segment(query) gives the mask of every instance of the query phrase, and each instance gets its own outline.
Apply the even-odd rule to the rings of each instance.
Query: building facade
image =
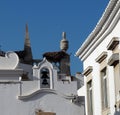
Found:
[[[26,33],[25,40],[24,49],[20,51],[8,52],[0,51],[0,114],[3,115],[80,115],[84,115],[84,97],[82,96],[78,96],[77,94],[77,90],[80,86],[80,82],[79,78],[82,77],[78,73],[76,77],[71,76],[70,69],[70,55],[66,52],[68,48],[68,41],[67,41],[65,32],[63,33],[63,37],[61,41],[61,50],[57,52],[48,52],[43,54],[43,59],[33,59],[28,31],[28,27],[26,24]]]
[[[84,86],[78,90],[78,94],[81,95],[85,95],[86,115],[120,115],[120,31],[119,33],[120,27],[120,0],[110,0],[110,1],[106,9],[98,23],[95,28],[85,41],[81,47],[80,47],[76,53],[76,54],[83,63]]]

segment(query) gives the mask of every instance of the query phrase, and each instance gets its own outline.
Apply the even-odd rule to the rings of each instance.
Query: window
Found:
[[[107,70],[105,67],[101,72],[101,83],[102,97],[102,107],[103,109],[108,107],[108,81],[106,72]]]
[[[40,82],[41,88],[50,88],[50,74],[48,69],[46,68],[42,68],[40,72]]]
[[[116,97],[119,97],[120,95],[120,67],[118,63],[114,68],[114,72],[115,86],[115,91]]]
[[[91,80],[87,83],[87,87],[88,91],[87,93],[88,97],[88,111],[89,115],[93,115],[93,103],[92,94],[93,96],[92,91],[92,80]]]

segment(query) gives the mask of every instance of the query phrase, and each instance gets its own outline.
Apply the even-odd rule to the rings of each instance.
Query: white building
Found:
[[[84,86],[78,90],[78,94],[81,95],[85,95],[86,115],[120,115],[120,60],[120,30],[120,0],[110,0],[110,1],[106,9],[98,23],[95,28],[88,37],[76,53],[76,56],[80,57],[78,58],[83,61],[83,66],[84,72],[83,70],[84,80]]]
[[[84,97],[81,96],[81,97],[77,95],[77,90],[81,84],[80,83],[79,79],[76,78],[71,76],[69,62],[70,64],[70,56],[65,52],[68,48],[68,41],[66,40],[66,36],[64,32],[63,34],[63,38],[61,41],[61,51],[55,52],[49,52],[44,54],[44,58],[42,60],[34,59],[32,58],[32,54],[29,37],[28,34],[28,28],[26,25],[26,33],[24,50],[20,51],[10,52],[5,53],[2,51],[0,51],[0,115],[85,115],[84,112]],[[77,74],[78,78],[81,76]],[[31,65],[34,64],[34,66]]]

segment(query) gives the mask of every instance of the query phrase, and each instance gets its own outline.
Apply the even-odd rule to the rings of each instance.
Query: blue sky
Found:
[[[25,29],[26,22],[28,24],[29,32],[31,43],[33,55],[34,58],[42,58],[42,54],[46,52],[59,51],[60,49],[59,44],[62,37],[61,36],[63,31],[67,33],[67,38],[69,41],[69,48],[68,53],[71,54],[71,71],[73,75],[77,72],[82,72],[82,64],[78,58],[74,56],[76,52],[84,41],[94,28],[104,11],[109,1],[110,0],[1,0],[0,3],[0,41],[1,49],[5,51],[7,51],[22,50],[24,45]]]

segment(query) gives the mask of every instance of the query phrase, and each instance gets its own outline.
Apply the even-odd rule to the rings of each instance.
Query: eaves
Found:
[[[120,0],[111,0],[108,5],[105,11],[99,21],[95,28],[87,38],[80,48],[78,50],[76,53],[76,57],[77,55],[83,62],[90,54],[90,53],[94,51],[95,49],[105,38],[107,36],[111,33],[114,28],[119,20],[120,20]]]

